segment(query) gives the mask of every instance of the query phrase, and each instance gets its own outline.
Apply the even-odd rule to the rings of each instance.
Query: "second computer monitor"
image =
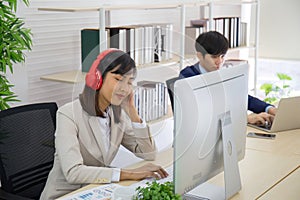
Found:
[[[223,150],[221,132],[226,131],[232,136],[237,160],[241,160],[245,154],[247,114],[248,71],[248,64],[241,65],[204,74],[176,81],[174,87],[174,152],[174,181],[176,193],[184,194],[217,174],[223,170]]]

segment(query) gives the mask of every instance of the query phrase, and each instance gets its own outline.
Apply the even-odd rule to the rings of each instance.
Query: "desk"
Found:
[[[299,199],[298,191],[299,187],[300,169],[299,170],[300,162],[300,152],[298,143],[300,139],[300,129],[297,130],[278,133],[276,139],[272,140],[253,138],[247,138],[246,145],[246,151],[245,158],[241,161],[239,163],[242,185],[242,190],[232,198],[233,200],[264,199],[285,199],[294,200]],[[173,149],[168,150],[160,153],[154,163],[164,166],[169,166],[173,160]],[[218,185],[223,185],[224,182],[223,173],[221,173],[209,180],[209,182]],[[141,161],[129,167],[132,168],[137,167],[150,161]],[[120,185],[130,185],[136,181],[121,181]],[[98,185],[89,185],[73,193],[87,189]],[[277,194],[281,194],[282,198],[278,198]],[[254,131],[249,126],[248,131]],[[278,148],[284,148],[282,149],[276,149]]]
[[[241,178],[242,186],[242,190],[231,199],[236,200],[241,200],[256,199],[261,196],[267,191],[289,174],[299,165],[300,156],[279,156],[269,152],[264,152],[250,149],[246,149],[246,154],[244,159],[239,162],[239,166]],[[225,174],[221,173],[216,176],[212,178],[209,182],[218,185],[224,185],[224,175]],[[283,192],[288,192],[287,190]]]
[[[276,134],[276,138],[275,140],[271,140],[251,138],[247,138],[247,148],[249,149],[253,149],[261,151],[272,152],[278,154],[284,155],[288,155],[293,154],[300,155],[300,129],[296,129],[298,130],[292,130],[274,133]],[[248,131],[257,132],[264,132],[257,129],[250,127],[248,127]]]
[[[284,199],[289,199],[287,200],[296,199],[294,200],[299,199],[300,194],[299,190],[300,186],[300,165],[297,169],[290,174],[278,184],[264,194],[259,200],[265,200]],[[287,192],[282,192],[284,191],[289,191]]]

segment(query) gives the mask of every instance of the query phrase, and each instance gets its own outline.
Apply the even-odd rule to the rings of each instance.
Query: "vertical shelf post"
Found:
[[[107,43],[105,31],[105,9],[103,8],[99,8],[99,50],[100,52],[104,51],[107,47]]]
[[[213,2],[209,2],[208,4],[209,10],[209,31],[213,30],[213,20],[214,12],[213,14],[214,9],[213,6]]]
[[[184,56],[185,51],[184,53],[185,47],[185,14],[186,16],[185,5],[183,4],[181,4],[180,9],[181,9],[180,16],[180,46],[180,71],[183,67],[184,63],[184,57],[185,55]]]
[[[258,76],[257,72],[258,58],[258,48],[259,44],[258,46],[259,38],[259,19],[260,9],[259,0],[257,0],[255,5],[256,7],[256,16],[255,21],[256,25],[255,29],[256,27],[255,34],[255,45],[254,62],[254,95],[258,94],[257,93],[257,74]]]

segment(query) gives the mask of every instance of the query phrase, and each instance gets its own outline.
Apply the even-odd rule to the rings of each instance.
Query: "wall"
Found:
[[[299,27],[300,14],[299,10],[300,6],[300,0],[260,0],[260,20],[259,43],[259,57],[262,58],[283,59],[288,60],[300,60],[300,25]]]

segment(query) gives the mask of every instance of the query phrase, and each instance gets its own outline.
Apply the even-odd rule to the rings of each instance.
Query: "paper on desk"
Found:
[[[77,193],[73,195],[67,196],[69,197],[60,198],[57,200],[111,200],[113,192],[116,187],[119,187],[119,185],[115,184],[106,184],[108,185],[103,185],[93,188]]]

